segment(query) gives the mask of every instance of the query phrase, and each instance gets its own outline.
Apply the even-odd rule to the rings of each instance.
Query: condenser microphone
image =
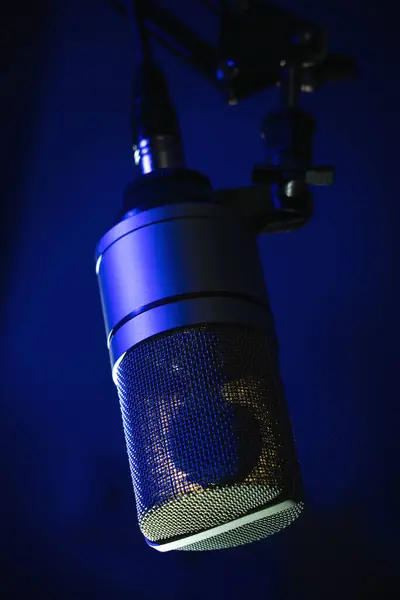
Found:
[[[141,208],[132,210],[103,237],[97,248],[97,269],[114,381],[118,390],[140,528],[148,543],[159,550],[202,550],[224,548],[258,540],[282,529],[296,519],[303,507],[299,472],[292,432],[278,368],[277,343],[256,238],[232,212],[217,203],[210,183],[204,176],[189,170],[177,169],[146,175],[129,190],[130,203]]]
[[[178,123],[161,71],[151,60],[140,68],[133,101],[134,156],[139,175],[126,191],[120,218],[97,244],[96,265],[114,381],[118,391],[140,529],[149,545],[161,551],[221,549],[259,540],[290,525],[303,510],[300,475],[291,426],[278,367],[278,347],[255,234],[236,213],[221,203],[206,176],[185,167]]]

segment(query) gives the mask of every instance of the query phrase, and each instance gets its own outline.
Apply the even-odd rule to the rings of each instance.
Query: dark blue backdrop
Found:
[[[113,221],[120,205],[121,191],[133,174],[129,127],[131,47],[126,25],[103,0],[62,1],[21,3],[8,9],[2,22],[2,163],[1,274],[2,280],[1,455],[2,598],[22,598],[26,589],[45,598],[145,599],[152,598],[270,598],[385,598],[398,565],[395,485],[398,475],[398,297],[395,278],[398,210],[397,146],[399,133],[395,3],[382,0],[282,2],[285,6],[327,25],[332,35],[332,50],[354,54],[362,71],[357,83],[327,87],[303,102],[319,119],[315,153],[320,162],[331,162],[337,166],[337,182],[333,188],[316,192],[316,217],[306,229],[290,235],[264,237],[260,243],[281,346],[281,362],[309,503],[306,515],[283,534],[252,545],[217,553],[173,553],[162,556],[146,546],[136,524],[135,509],[117,397],[111,379],[93,260],[95,243]],[[189,166],[205,171],[217,187],[248,184],[253,163],[261,161],[260,119],[277,98],[275,92],[265,92],[235,108],[225,107],[217,92],[164,49],[156,47],[180,115]],[[183,11],[187,22],[213,40],[217,25],[196,2],[164,2]]]

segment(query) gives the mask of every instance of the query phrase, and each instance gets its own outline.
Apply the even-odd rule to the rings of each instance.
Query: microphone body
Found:
[[[296,519],[303,507],[301,482],[293,435],[279,372],[277,342],[256,237],[232,211],[217,203],[208,178],[187,169],[167,170],[144,176],[127,191],[121,220],[103,236],[97,248],[96,265],[113,376],[118,392],[140,526],[148,544],[159,550],[202,550],[223,548],[255,541],[284,528]]]

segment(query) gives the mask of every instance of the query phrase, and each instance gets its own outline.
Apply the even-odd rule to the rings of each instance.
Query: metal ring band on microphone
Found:
[[[114,378],[117,366],[126,352],[141,342],[153,336],[164,332],[182,327],[200,324],[217,323],[238,323],[251,326],[269,328],[271,324],[271,317],[267,309],[259,305],[235,298],[208,297],[188,299],[160,306],[142,313],[128,321],[114,333],[110,342],[110,355]]]
[[[252,303],[266,309],[269,308],[257,300],[248,295],[223,291],[201,291],[188,294],[183,294],[165,298],[162,298],[156,301],[141,307],[133,311],[124,317],[110,332],[107,339],[107,347],[110,349],[112,337],[129,321],[150,310],[166,305],[172,304],[186,300],[209,298],[229,298]]]

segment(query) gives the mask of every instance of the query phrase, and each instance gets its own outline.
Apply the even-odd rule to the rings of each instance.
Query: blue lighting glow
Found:
[[[151,173],[150,155],[144,157],[145,143],[132,151],[130,128],[131,53],[125,21],[107,9],[105,2],[59,0],[55,11],[49,2],[19,2],[20,17],[3,14],[4,61],[8,74],[4,91],[2,219],[2,374],[0,382],[2,481],[3,544],[2,597],[92,598],[96,600],[158,598],[169,600],[262,597],[275,599],[391,597],[390,584],[398,579],[398,517],[396,487],[398,468],[398,271],[397,256],[399,219],[396,122],[398,112],[396,36],[385,34],[388,25],[396,23],[397,2],[346,2],[276,3],[316,18],[320,14],[331,33],[332,47],[358,58],[361,76],[354,81],[331,84],[302,99],[303,108],[316,115],[319,131],[315,140],[315,162],[333,163],[339,176],[331,189],[315,188],[315,217],[307,228],[291,234],[260,236],[259,247],[277,327],[283,380],[295,434],[308,502],[307,514],[287,533],[228,552],[170,554],[163,560],[146,548],[138,528],[118,401],[111,376],[93,258],[95,244],[119,216],[123,188],[142,170]],[[244,102],[233,113],[206,79],[161,45],[157,54],[176,98],[188,164],[208,176],[216,188],[248,186],[253,165],[264,160],[259,134],[263,116],[278,104],[279,90],[269,89]],[[154,1],[174,10],[184,22],[193,22],[200,35],[216,42],[217,19],[203,18],[197,2]],[[151,268],[155,257],[147,257],[137,269]],[[214,62],[211,73],[215,83],[217,66],[233,67]],[[182,466],[193,472],[190,456]]]
[[[149,174],[154,170],[154,166],[151,151],[151,147],[150,140],[146,139],[143,139],[139,141],[138,145],[133,146],[134,161],[136,166],[140,167],[143,174]]]
[[[223,80],[225,77],[224,69],[222,68],[218,68],[216,72],[216,76],[218,80]],[[231,60],[227,60],[225,64],[227,68],[234,68],[235,66],[235,61]]]

